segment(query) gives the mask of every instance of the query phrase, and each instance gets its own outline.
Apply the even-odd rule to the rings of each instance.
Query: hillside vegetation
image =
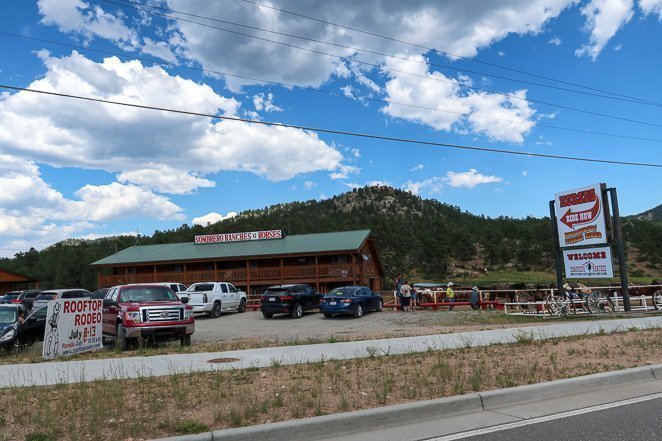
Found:
[[[193,241],[194,235],[272,229],[284,229],[288,235],[360,229],[371,229],[388,279],[397,272],[404,272],[417,280],[441,280],[449,276],[480,274],[483,270],[536,271],[553,272],[552,238],[549,218],[516,219],[507,217],[489,218],[477,216],[436,200],[426,200],[407,192],[389,187],[365,187],[342,194],[327,200],[286,203],[243,212],[238,216],[206,227],[183,225],[175,230],[157,231],[151,236],[139,236],[140,245]],[[30,275],[41,281],[43,287],[80,286],[92,289],[96,287],[96,277],[88,264],[135,244],[136,237],[122,236],[92,240],[71,240],[58,243],[41,251],[32,249],[13,258],[0,260],[0,266],[21,273]],[[653,222],[662,205],[653,210],[625,219],[624,234],[628,243],[628,251],[639,276],[658,275],[662,259],[662,223]],[[653,213],[650,221],[646,217],[648,212]]]

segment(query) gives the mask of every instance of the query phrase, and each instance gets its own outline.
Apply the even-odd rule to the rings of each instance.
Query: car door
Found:
[[[35,311],[27,317],[23,324],[19,325],[19,339],[23,342],[43,341],[44,337],[46,319],[48,307],[42,307]]]
[[[103,305],[102,326],[102,333],[114,335],[115,333],[115,323],[118,311],[118,307]],[[104,300],[109,300],[117,302],[118,298],[119,290],[118,288],[111,288],[107,293]]]
[[[374,293],[370,289],[366,288],[364,288],[364,296],[365,294],[367,308],[372,311],[373,310],[377,310],[378,305],[377,302],[377,298]]]
[[[237,308],[239,305],[240,299],[239,290],[233,285],[229,283],[225,284],[227,285],[229,293],[229,297],[231,304],[231,308]]]

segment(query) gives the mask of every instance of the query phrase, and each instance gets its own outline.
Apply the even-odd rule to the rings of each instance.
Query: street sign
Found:
[[[557,226],[560,248],[575,246],[593,245],[608,243],[601,184],[596,184],[590,186],[569,190],[555,194],[555,210],[557,218]]]
[[[600,247],[598,248],[591,248],[567,250],[563,250],[563,256],[566,278],[613,278],[613,264],[610,247]]]

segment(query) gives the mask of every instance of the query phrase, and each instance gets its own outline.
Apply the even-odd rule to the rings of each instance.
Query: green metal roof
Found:
[[[91,264],[93,266],[103,266],[135,263],[133,264],[170,261],[181,261],[237,258],[289,254],[304,254],[339,251],[357,251],[370,234],[370,230],[349,231],[286,236],[281,239],[262,240],[208,244],[196,244],[192,242],[137,246],[130,247]]]

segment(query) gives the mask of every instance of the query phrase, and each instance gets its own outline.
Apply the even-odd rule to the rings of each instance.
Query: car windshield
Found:
[[[177,300],[175,296],[169,288],[158,286],[152,286],[148,287],[131,287],[123,289],[121,293],[121,301],[126,302],[160,301],[173,301]]]
[[[12,300],[17,299],[20,295],[21,294],[10,293],[8,294],[6,294],[3,298],[3,300]]]
[[[332,296],[336,296],[351,297],[353,293],[354,293],[356,289],[354,288],[345,287],[343,288],[336,288],[331,291],[330,291],[328,295]]]
[[[279,296],[287,293],[287,288],[268,288],[264,293],[263,295],[279,295]]]
[[[35,300],[52,300],[56,297],[56,293],[48,292],[44,293],[42,293],[37,296]]]
[[[13,308],[11,309],[0,309],[0,324],[8,324],[15,323],[17,320],[17,310]]]

